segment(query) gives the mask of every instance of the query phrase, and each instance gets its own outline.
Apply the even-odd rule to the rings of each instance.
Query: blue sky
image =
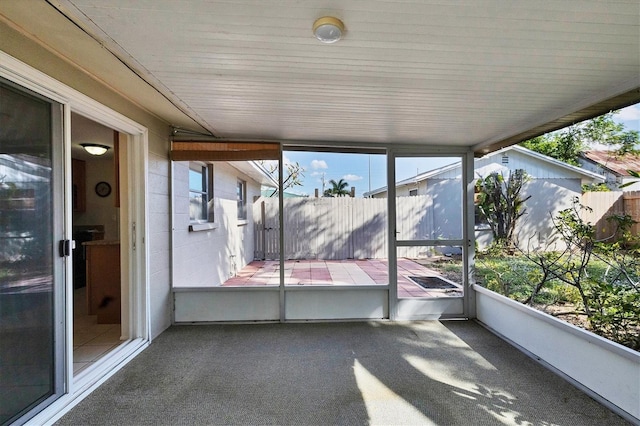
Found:
[[[325,179],[325,189],[330,188],[329,180],[336,180],[343,179],[356,188],[356,196],[360,197],[364,192],[386,186],[386,160],[384,155],[352,154],[343,154],[318,152],[285,151],[285,162],[298,162],[304,169],[303,185],[288,189],[287,192],[292,192],[312,196],[316,188],[322,193],[322,179]],[[424,159],[416,158],[405,158],[398,161],[396,165],[397,180],[402,180],[423,172],[455,162],[455,158]],[[640,130],[640,103],[636,105],[623,109],[613,118],[624,125],[627,130]]]
[[[618,122],[624,124],[627,130],[633,130],[640,131],[640,103],[623,109],[613,117]]]
[[[349,183],[349,190],[353,185],[356,189],[356,196],[361,197],[364,192],[386,186],[386,155],[374,154],[351,154],[315,152],[285,151],[285,162],[297,162],[305,169],[303,181],[304,185],[289,189],[286,191],[313,196],[316,188],[323,193],[322,178],[325,182],[325,189],[332,188],[329,182],[332,178],[336,182],[342,179]],[[423,172],[448,164],[456,162],[458,158],[405,158],[398,160],[396,167],[397,180],[402,180]]]

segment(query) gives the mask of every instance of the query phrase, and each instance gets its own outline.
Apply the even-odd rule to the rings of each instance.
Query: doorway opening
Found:
[[[122,316],[123,306],[128,306],[128,292],[123,291],[123,277],[126,277],[126,247],[121,247],[122,226],[127,224],[126,211],[120,208],[120,199],[124,195],[120,183],[120,152],[127,140],[126,135],[75,113],[71,113],[72,201],[72,237],[75,242],[73,253],[73,367],[74,378],[88,370],[104,357],[130,338],[127,325]],[[83,146],[89,144],[98,145],[108,149],[101,155],[90,154]]]

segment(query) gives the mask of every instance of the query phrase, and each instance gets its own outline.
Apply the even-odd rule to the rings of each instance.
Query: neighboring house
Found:
[[[252,204],[261,194],[261,185],[275,185],[270,175],[254,161],[218,162],[182,162],[175,162],[173,167],[174,187],[173,237],[174,241],[174,287],[212,287],[221,285],[254,259],[254,221]]]
[[[622,155],[616,155],[615,151],[597,150],[583,152],[579,160],[581,166],[585,169],[605,176],[605,182],[611,191],[635,191],[640,190],[640,180],[630,175],[629,170],[640,172],[640,155],[634,155],[630,154]],[[631,182],[636,182],[621,189],[619,186]]]
[[[596,173],[573,166],[519,146],[512,146],[475,160],[475,178],[480,179],[494,172],[500,173],[507,177],[510,172],[519,169],[525,170],[529,178],[521,193],[523,198],[531,195],[530,199],[525,203],[526,213],[519,221],[516,237],[521,248],[543,247],[550,242],[549,238],[553,231],[552,219],[559,211],[570,207],[573,200],[582,194],[582,185],[602,182],[604,177]],[[462,175],[460,163],[456,163],[423,173],[396,183],[396,197],[427,195],[433,198],[433,238],[447,237],[459,230],[462,219],[462,212],[450,207],[461,204],[459,198]],[[491,230],[476,213],[476,237],[479,248],[486,247],[492,240]],[[378,198],[388,196],[386,187],[363,194],[364,196]]]

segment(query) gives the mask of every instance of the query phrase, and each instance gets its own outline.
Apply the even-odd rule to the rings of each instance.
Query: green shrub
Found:
[[[589,319],[592,330],[598,334],[636,350],[640,350],[640,292],[634,287],[612,284],[604,282],[597,282],[590,286],[588,291],[592,314]]]

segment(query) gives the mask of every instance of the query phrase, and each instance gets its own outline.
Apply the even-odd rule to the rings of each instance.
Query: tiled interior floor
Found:
[[[388,274],[388,262],[384,259],[375,259],[353,260],[297,260],[285,261],[285,285],[324,285],[384,285],[389,283]],[[461,290],[428,290],[415,283],[409,276],[440,276],[437,272],[409,259],[401,258],[398,262],[398,297],[405,298],[462,296]],[[224,282],[222,286],[252,286],[279,285],[279,261],[254,261],[238,272],[236,276]]]
[[[75,375],[91,366],[104,355],[118,346],[121,342],[121,324],[97,324],[97,315],[88,315],[86,299],[86,287],[74,290],[73,364],[74,374]]]

